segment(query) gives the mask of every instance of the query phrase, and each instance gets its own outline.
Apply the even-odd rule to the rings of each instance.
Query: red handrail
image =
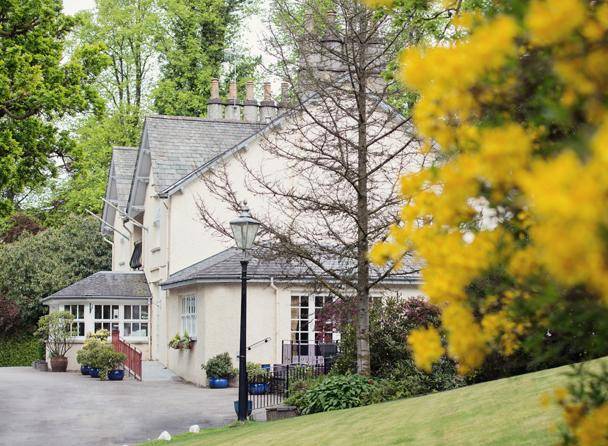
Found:
[[[124,365],[128,372],[134,376],[134,378],[141,381],[142,377],[142,352],[133,347],[133,346],[120,338],[118,330],[112,330],[112,343],[116,351],[123,353],[127,356]]]

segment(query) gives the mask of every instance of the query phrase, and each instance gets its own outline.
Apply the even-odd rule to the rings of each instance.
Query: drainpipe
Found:
[[[270,277],[270,287],[274,289],[275,295],[275,316],[274,318],[275,322],[274,345],[274,354],[277,358],[278,345],[279,341],[279,316],[280,312],[279,305],[279,296],[278,298],[279,289],[274,283],[274,277]],[[279,363],[278,359],[275,363]]]

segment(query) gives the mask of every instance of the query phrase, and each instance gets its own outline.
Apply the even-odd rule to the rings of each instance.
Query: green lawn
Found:
[[[540,395],[566,382],[564,373],[569,367],[561,367],[511,378],[494,381],[446,392],[353,409],[299,417],[287,420],[268,423],[251,423],[244,426],[205,430],[198,434],[183,434],[176,437],[170,442],[150,442],[145,445],[165,445],[169,444],[194,446],[233,445],[295,446],[300,445],[452,445],[530,445],[539,446],[555,444],[556,436],[550,430],[550,426],[559,420],[559,411],[554,408],[544,408],[540,406]]]

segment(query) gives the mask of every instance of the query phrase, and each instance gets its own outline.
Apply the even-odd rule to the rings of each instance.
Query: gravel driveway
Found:
[[[133,380],[118,382],[104,382],[74,373],[62,373],[42,372],[27,367],[0,368],[0,446],[74,445],[85,446],[132,445],[145,440],[155,438],[165,429],[173,435],[187,430],[191,424],[199,424],[201,428],[227,424],[236,419],[232,403],[237,397],[237,389],[210,390],[179,382],[141,382]]]

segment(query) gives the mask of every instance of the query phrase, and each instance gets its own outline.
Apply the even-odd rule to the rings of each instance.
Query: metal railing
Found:
[[[279,405],[283,400],[289,396],[289,390],[295,383],[323,375],[329,372],[330,367],[329,362],[327,364],[311,365],[275,365],[273,369],[257,375],[253,377],[248,377],[248,399],[252,401],[252,408],[257,409]]]
[[[115,350],[119,352],[124,353],[127,357],[124,364],[126,370],[136,379],[140,381],[142,380],[142,352],[138,350],[130,344],[120,338],[118,330],[112,330],[112,343]]]

